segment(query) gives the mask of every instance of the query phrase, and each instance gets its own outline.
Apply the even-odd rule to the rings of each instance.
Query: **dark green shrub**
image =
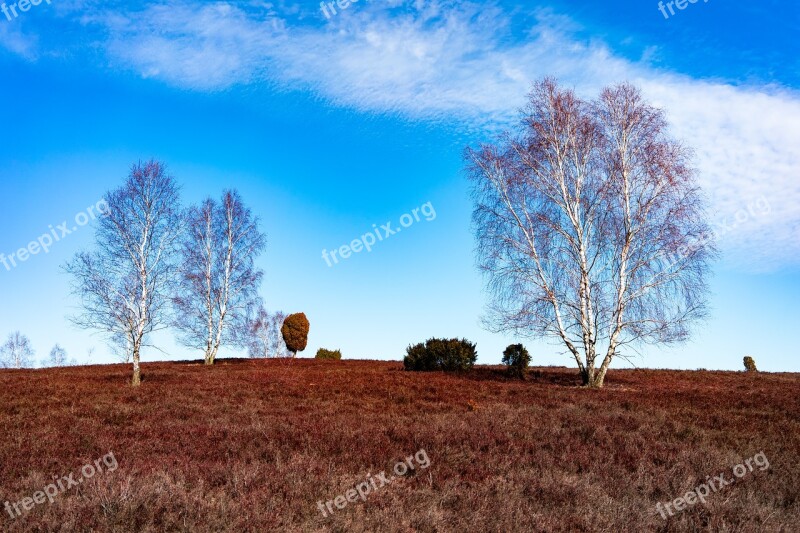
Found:
[[[321,348],[317,352],[315,358],[323,360],[341,360],[342,356],[341,351],[337,349],[333,351]]]
[[[408,347],[407,354],[404,359],[404,366],[406,370],[415,371],[470,371],[477,359],[476,345],[464,339],[441,339],[431,338],[425,342]]]
[[[743,360],[743,361],[746,371],[751,372],[757,372],[757,370],[755,362],[753,358],[749,356],[745,356]]]
[[[531,358],[528,352],[522,344],[514,344],[508,346],[503,353],[503,364],[507,365],[507,371],[510,376],[521,379],[525,379],[526,372],[531,360]]]

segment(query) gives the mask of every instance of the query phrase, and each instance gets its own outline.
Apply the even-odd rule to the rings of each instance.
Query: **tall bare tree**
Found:
[[[98,220],[95,251],[78,253],[64,268],[73,276],[73,290],[82,300],[82,313],[72,319],[80,327],[98,330],[107,336],[112,343],[126,346],[133,364],[132,386],[140,385],[140,355],[149,335],[169,325],[169,298],[173,291],[177,276],[176,253],[183,225],[178,186],[160,161],[151,161],[133,165],[129,176],[123,186],[106,194],[105,199],[108,205],[107,213]]]
[[[244,205],[237,191],[225,191],[219,204],[208,198],[199,206],[190,209],[187,219],[187,229],[181,250],[181,276],[178,294],[173,298],[176,309],[176,326],[182,331],[182,340],[188,346],[203,349],[206,364],[213,364],[222,344],[227,343],[237,346],[246,346],[248,317],[258,302],[258,288],[264,273],[255,267],[255,259],[266,247],[266,238],[258,227],[258,221]]]
[[[586,386],[601,387],[613,358],[626,346],[676,343],[688,339],[691,324],[705,315],[708,267],[716,252],[691,163],[691,151],[670,137],[664,113],[646,103],[635,87],[625,84],[605,89],[596,101],[585,101],[548,78],[534,86],[518,132],[505,134],[498,143],[466,150],[467,168],[473,182],[473,224],[477,239],[478,261],[494,297],[485,321],[490,329],[556,339],[574,359]]]
[[[16,368],[14,369],[28,368],[33,366],[33,358],[35,353],[31,345],[29,338],[17,331],[9,335],[8,339],[0,348],[0,367],[5,368]]]

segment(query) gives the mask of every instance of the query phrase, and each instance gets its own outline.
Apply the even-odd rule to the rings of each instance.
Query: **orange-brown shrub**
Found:
[[[304,313],[296,313],[287,316],[281,329],[281,333],[288,350],[295,354],[305,349],[307,345],[308,335],[310,327],[309,321]]]

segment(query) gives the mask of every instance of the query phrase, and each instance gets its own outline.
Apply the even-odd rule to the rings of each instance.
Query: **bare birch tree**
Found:
[[[173,291],[177,273],[176,256],[178,241],[183,227],[178,187],[161,162],[154,161],[134,165],[124,185],[106,194],[108,209],[104,217],[99,218],[96,233],[96,251],[78,253],[64,268],[73,276],[73,291],[81,298],[82,313],[72,318],[73,322],[80,327],[97,330],[106,335],[111,343],[126,346],[133,364],[132,386],[140,385],[140,356],[150,334],[169,326],[169,298]]]
[[[248,350],[250,358],[285,358],[291,356],[281,333],[281,328],[287,315],[281,311],[270,314],[261,304],[253,319],[249,321],[247,330],[248,334]]]
[[[505,135],[498,143],[466,150],[468,170],[473,182],[473,224],[477,239],[478,261],[494,297],[485,321],[489,329],[557,340],[574,359],[586,387],[602,387],[611,361],[627,346],[676,343],[688,339],[691,325],[706,314],[707,272],[716,251],[691,163],[691,151],[670,137],[664,113],[648,105],[635,87],[625,84],[605,89],[597,100],[587,103],[549,78],[535,85],[523,114],[520,132]]]
[[[259,231],[258,221],[244,205],[237,191],[225,191],[219,204],[208,198],[199,206],[190,209],[187,219],[187,231],[182,245],[180,286],[178,293],[173,299],[176,309],[176,325],[182,333],[182,341],[188,346],[203,349],[206,364],[213,364],[222,344],[227,343],[237,346],[245,346],[248,317],[258,301],[258,290],[263,274],[255,265],[255,259],[266,247],[266,237]]]
[[[48,360],[42,361],[42,366],[61,367],[68,365],[68,357],[66,351],[58,343],[50,351]]]
[[[17,369],[33,367],[33,360],[35,353],[31,345],[29,338],[17,331],[9,335],[8,339],[0,348],[0,368],[12,368]]]

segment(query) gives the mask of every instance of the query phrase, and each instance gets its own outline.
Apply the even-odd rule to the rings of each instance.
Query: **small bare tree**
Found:
[[[46,363],[46,366],[58,367],[67,366],[68,363],[66,351],[57,343],[51,350],[49,355],[49,359]]]
[[[23,335],[18,331],[9,335],[6,342],[0,348],[0,367],[5,368],[12,368],[17,369],[33,367],[33,360],[35,353],[27,336]]]
[[[116,333],[107,337],[107,342],[117,360],[126,364],[131,363],[132,348],[130,339],[128,335],[121,333]]]
[[[189,210],[187,218],[187,230],[181,250],[181,275],[178,293],[173,299],[176,310],[176,326],[182,333],[182,340],[188,346],[203,349],[206,364],[213,364],[223,342],[245,347],[248,316],[257,303],[259,286],[264,273],[255,267],[255,260],[266,246],[266,237],[259,231],[258,221],[244,205],[237,191],[225,191],[220,205],[209,198],[200,205]]]
[[[58,344],[56,344],[50,351],[48,359],[41,361],[42,367],[56,367],[77,366],[78,362],[76,358],[68,359],[68,355],[65,349]]]
[[[671,344],[688,338],[691,324],[706,314],[707,272],[715,251],[688,150],[669,136],[664,113],[646,104],[635,87],[625,84],[603,90],[598,100],[589,103],[547,79],[534,86],[518,134],[506,134],[498,144],[467,150],[468,169],[473,182],[474,211],[473,222],[477,238],[479,263],[495,297],[486,320],[490,329],[556,339],[575,360],[586,387],[601,387],[610,364],[623,347],[642,343]]]
[[[124,343],[133,365],[132,386],[140,385],[140,355],[149,335],[168,326],[169,296],[173,293],[177,270],[175,261],[178,242],[183,227],[178,187],[161,162],[154,161],[134,165],[123,186],[106,194],[107,213],[99,219],[96,234],[96,251],[78,253],[64,268],[73,276],[73,290],[81,299],[83,312],[71,320],[80,327],[98,330],[107,336],[112,343]]]
[[[281,311],[271,314],[261,305],[254,318],[249,322],[248,329],[248,349],[250,358],[282,358],[289,357],[290,354],[281,334],[281,328],[287,315]]]

